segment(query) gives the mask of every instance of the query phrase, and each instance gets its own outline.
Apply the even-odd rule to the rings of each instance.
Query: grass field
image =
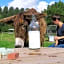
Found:
[[[13,32],[12,34],[6,33],[0,33],[0,47],[13,48],[14,48],[15,40],[15,36]],[[44,47],[47,47],[53,43],[49,43],[51,42],[45,40],[48,40],[47,37],[45,38]]]
[[[13,32],[12,34],[6,33],[0,33],[0,47],[13,48],[14,48],[15,41],[15,37]]]

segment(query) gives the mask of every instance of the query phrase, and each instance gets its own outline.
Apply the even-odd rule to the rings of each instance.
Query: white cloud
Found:
[[[52,2],[48,3],[46,1],[42,1],[38,3],[40,4],[37,6],[37,10],[40,12],[45,10],[43,9],[47,9],[48,5],[51,5],[55,3],[55,1],[50,1]]]
[[[10,8],[12,5],[15,9],[17,7],[20,9],[20,8],[34,8],[37,9],[40,12],[41,10],[47,9],[48,3],[46,1],[41,1],[40,3],[39,0],[26,0],[26,1],[25,0],[13,0],[12,2],[8,3],[8,8]],[[39,4],[37,5],[37,3]],[[39,3],[38,2],[39,2]]]
[[[41,1],[37,7],[37,10],[40,12],[44,10],[45,9],[47,9],[48,3],[45,1]]]
[[[27,9],[25,8],[34,8],[39,12],[44,11],[44,9],[47,9],[47,6],[50,5],[54,4],[56,2],[52,1],[49,3],[48,3],[45,1],[33,0],[14,0],[8,3],[8,8],[12,7],[16,8],[17,6],[19,9],[23,8]],[[4,6],[1,7],[4,8]]]
[[[4,9],[5,6],[0,7],[3,9]]]
[[[53,1],[48,4],[51,5],[55,3],[55,1]]]
[[[38,0],[13,0],[12,2],[8,3],[8,5],[9,9],[12,5],[14,8],[18,7],[19,9],[22,8],[36,8],[36,3],[37,5]]]

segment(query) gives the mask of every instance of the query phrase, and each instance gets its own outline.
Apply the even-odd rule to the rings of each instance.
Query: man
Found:
[[[57,13],[56,15],[52,16],[52,19],[53,23],[57,25],[57,36],[54,37],[56,43],[53,44],[48,47],[59,47],[64,48],[64,25],[62,21],[61,22],[60,17]]]

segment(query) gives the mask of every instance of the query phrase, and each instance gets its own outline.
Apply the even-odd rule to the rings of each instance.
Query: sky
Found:
[[[20,10],[22,8],[26,9],[27,8],[34,8],[39,12],[44,11],[44,9],[47,9],[47,6],[50,5],[54,4],[55,2],[59,2],[59,0],[0,0],[0,7],[2,7],[2,9],[6,6],[8,6],[8,8],[13,7],[14,7],[14,10],[17,6]],[[64,2],[64,0],[60,0],[63,2]]]

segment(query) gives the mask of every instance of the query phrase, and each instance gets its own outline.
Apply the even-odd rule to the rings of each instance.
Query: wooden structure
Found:
[[[0,60],[0,64],[64,64],[64,48],[41,48],[38,50],[31,50],[27,48],[23,48],[22,50],[22,48],[18,48],[18,50],[16,47],[15,52],[18,52],[19,54],[19,58],[18,58],[15,60],[8,60],[6,56],[4,57]]]
[[[47,14],[42,14],[38,12],[34,9],[32,9],[34,8],[30,9],[26,11],[25,11],[22,13],[20,13],[16,15],[2,19],[0,19],[0,22],[7,22],[12,21],[14,25],[15,31],[15,37],[19,37],[23,39],[24,42],[27,42],[25,43],[27,46],[28,39],[28,35],[27,30],[28,32],[28,27],[32,18],[32,14],[33,14],[37,17],[36,18],[38,21],[40,25],[40,33],[41,45],[43,44],[44,38],[46,31],[46,23],[44,19],[44,18],[46,15]]]

